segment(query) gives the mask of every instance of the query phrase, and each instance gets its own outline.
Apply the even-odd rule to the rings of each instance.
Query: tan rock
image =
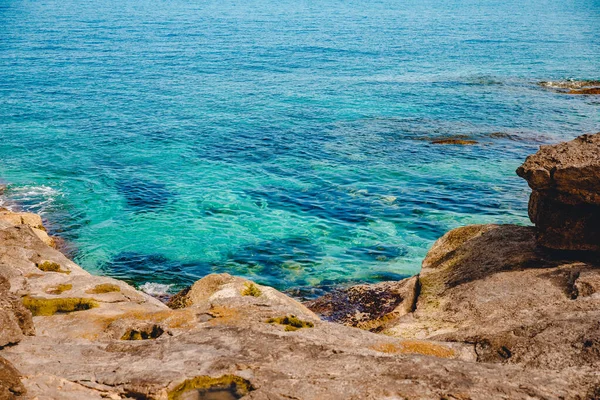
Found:
[[[27,225],[31,227],[36,229],[45,230],[40,216],[36,214],[31,213],[17,212],[13,212],[6,210],[2,210],[0,213],[0,221],[7,223],[13,226],[23,225]]]
[[[592,135],[583,135],[569,142],[548,146],[542,146],[536,154],[529,156],[523,165],[517,169],[517,174],[527,180],[529,185],[533,190],[529,204],[529,216],[538,229],[538,242],[551,249],[600,252],[600,133]]]

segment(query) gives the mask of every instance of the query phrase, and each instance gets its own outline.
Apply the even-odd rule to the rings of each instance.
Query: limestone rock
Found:
[[[529,204],[529,216],[538,229],[538,242],[546,247],[561,250],[591,251],[596,252],[600,251],[600,133],[592,135],[583,135],[569,142],[548,146],[542,146],[536,155],[529,156],[524,164],[517,170],[517,174],[527,180],[533,191]]]
[[[535,229],[510,225],[483,225],[456,229],[450,232],[436,242],[424,261],[419,279],[421,287],[415,312],[401,319],[397,325],[384,331],[398,337],[456,341],[475,344],[478,360],[488,362],[515,363],[535,368],[554,369],[575,367],[588,368],[600,368],[600,348],[595,339],[600,315],[600,298],[594,295],[598,289],[600,270],[595,263],[563,260],[536,246]]]
[[[213,306],[223,303],[253,304],[257,302],[263,306],[278,307],[283,309],[287,309],[291,312],[305,315],[311,318],[315,318],[315,315],[301,303],[270,287],[259,285],[251,281],[225,273],[220,274],[210,274],[199,280],[190,287],[183,290],[172,298],[168,305],[175,309],[189,307],[194,307],[199,308],[209,305]]]

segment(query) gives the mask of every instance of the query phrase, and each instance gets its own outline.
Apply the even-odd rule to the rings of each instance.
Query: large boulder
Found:
[[[525,179],[533,191],[529,204],[529,215],[538,230],[538,243],[552,249],[600,252],[600,133],[590,135],[583,135],[569,142],[548,146],[543,146],[535,155],[529,156],[523,165],[517,169],[517,174]]]
[[[415,310],[384,333],[405,338],[430,339],[474,344],[478,360],[488,362],[515,363],[534,368],[555,369],[578,367],[583,368],[600,368],[600,337],[598,333],[600,317],[600,270],[596,263],[560,259],[555,253],[538,247],[533,228],[510,225],[482,225],[462,228],[449,232],[436,242],[425,259],[419,279],[421,288]]]
[[[562,258],[554,252],[537,245],[535,228],[512,225],[477,225],[459,228],[447,233],[434,244],[424,260],[421,273],[416,277],[402,282],[408,284],[416,280],[416,297],[413,311],[398,316],[392,308],[382,314],[359,314],[360,308],[352,301],[331,301],[328,308],[313,306],[324,304],[330,296],[308,303],[311,308],[325,317],[340,315],[352,315],[352,309],[363,318],[359,324],[349,317],[338,319],[344,324],[368,329],[374,324],[380,327],[379,331],[387,336],[411,340],[445,342],[472,346],[477,361],[505,364],[517,364],[527,368],[550,370],[579,369],[590,372],[600,368],[600,269],[597,263]],[[347,289],[344,293],[371,293],[370,302],[382,304],[382,309],[396,293],[396,287],[387,286],[389,292],[379,291],[380,284]]]

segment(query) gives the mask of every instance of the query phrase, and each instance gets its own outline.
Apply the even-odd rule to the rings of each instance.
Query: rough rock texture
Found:
[[[1,348],[0,355],[20,371],[23,386],[18,385],[18,373],[13,369],[0,373],[1,389],[6,396],[37,399],[209,399],[208,394],[227,398],[268,399],[533,399],[592,399],[600,384],[596,367],[597,337],[588,320],[589,308],[596,307],[598,281],[594,269],[586,265],[535,270],[538,274],[555,273],[530,289],[522,277],[516,279],[520,285],[495,298],[489,285],[471,297],[472,288],[461,292],[465,284],[488,281],[501,275],[531,271],[504,265],[497,270],[491,263],[476,281],[456,285],[450,298],[443,290],[440,304],[450,304],[462,294],[464,300],[454,304],[453,320],[437,323],[436,308],[420,315],[420,297],[413,313],[409,294],[415,287],[409,282],[379,285],[394,292],[388,305],[395,319],[407,324],[408,339],[378,334],[321,320],[301,304],[277,291],[228,275],[209,275],[180,296],[179,309],[172,309],[115,279],[91,276],[41,240],[28,225],[0,227],[0,272],[11,284],[10,291],[34,311],[35,336],[22,336],[18,344]],[[565,300],[555,299],[556,306],[566,306],[562,315],[570,313],[571,331],[582,331],[581,346],[567,362],[556,361],[564,370],[545,368],[549,363],[537,362],[539,368],[529,368],[527,363],[512,365],[476,362],[483,352],[474,343],[488,333],[486,325],[469,327],[467,321],[482,322],[471,301],[493,302],[479,307],[492,319],[492,306],[515,312],[522,292],[528,292],[532,302],[541,294],[537,290],[549,290],[546,300],[560,291]],[[453,275],[440,250],[448,243],[441,239],[430,258],[430,282],[445,282]],[[452,243],[454,254],[469,259],[460,248],[474,237],[468,233]],[[579,271],[579,278],[565,281],[560,269]],[[565,288],[576,287],[579,294],[575,300],[565,297]],[[526,341],[535,334],[522,334],[523,341],[537,347],[543,341]],[[476,237],[484,237],[494,228],[475,229]],[[381,318],[374,305],[364,305],[371,315]],[[512,326],[511,318],[502,313],[505,327]],[[395,324],[389,332],[403,336]],[[434,301],[431,293],[422,301]],[[491,330],[489,338],[500,339]],[[530,304],[519,304],[522,311]],[[561,330],[563,325],[546,329]],[[430,335],[436,339],[419,339]]]
[[[537,246],[534,228],[509,225],[480,225],[461,228],[449,232],[435,243],[423,263],[422,271],[417,278],[420,288],[415,311],[397,319],[382,332],[388,335],[408,339],[432,340],[472,344],[478,361],[520,365],[527,368],[564,371],[565,376],[576,370],[593,374],[600,368],[600,267],[594,263],[559,259],[555,254]]]
[[[33,335],[35,332],[32,319],[31,312],[25,308],[18,297],[9,292],[11,284],[0,274],[0,348],[17,343],[22,339],[24,335]]]
[[[35,235],[39,237],[43,242],[50,246],[54,247],[55,243],[53,238],[48,235],[44,226],[43,225],[41,217],[37,214],[21,212],[12,212],[4,208],[0,208],[0,227],[19,226],[27,226],[31,228]]]
[[[548,146],[543,146],[535,155],[529,156],[522,166],[518,168],[517,174],[527,180],[529,185],[533,190],[529,205],[529,216],[538,229],[538,240],[541,245],[552,249],[600,252],[600,133],[592,135],[583,135],[569,142]]]
[[[0,400],[9,400],[16,399],[17,397],[26,393],[26,389],[21,382],[20,378],[21,378],[20,374],[9,361],[1,357],[0,358]]]
[[[307,307],[326,320],[364,329],[374,332],[379,332],[394,324],[399,318],[413,311],[418,293],[418,279],[414,277],[405,280],[379,283],[371,285],[358,285],[345,289],[341,289],[306,303]]]

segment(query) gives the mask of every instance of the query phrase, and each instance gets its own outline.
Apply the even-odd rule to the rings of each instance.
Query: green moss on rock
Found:
[[[167,306],[172,309],[181,309],[186,307],[190,305],[189,303],[188,294],[191,290],[191,286],[185,288],[170,298],[171,299],[167,302]]]
[[[45,272],[56,272],[61,273],[70,274],[70,271],[61,269],[61,265],[57,263],[49,261],[44,261],[44,262],[37,264],[37,268]]]
[[[55,287],[46,291],[50,294],[57,295],[62,294],[63,292],[71,290],[73,286],[72,284],[60,284]]]
[[[98,303],[92,299],[80,298],[56,298],[52,299],[36,298],[29,296],[25,296],[22,300],[24,306],[30,310],[33,316],[50,316],[59,313],[66,313],[87,310],[98,306]]]
[[[161,327],[157,325],[152,326],[145,329],[132,329],[126,332],[121,338],[121,340],[142,340],[155,339],[161,336],[165,332]]]
[[[106,283],[104,284],[100,284],[96,286],[92,289],[87,290],[86,293],[91,294],[100,294],[114,292],[119,292],[122,290],[121,289],[118,285],[114,284]]]
[[[266,321],[268,323],[274,323],[282,325],[285,325],[285,331],[295,331],[302,328],[310,328],[315,327],[313,323],[309,321],[305,321],[301,320],[293,315],[285,316],[281,317],[271,318]]]
[[[219,377],[201,376],[185,380],[168,393],[168,400],[182,400],[186,398],[208,399],[209,398],[229,398],[240,399],[254,389],[249,381],[234,375],[224,375]],[[186,396],[191,392],[197,396],[192,397]]]
[[[254,283],[248,282],[246,284],[245,282],[245,287],[242,293],[243,296],[247,296],[260,297],[262,294],[262,292]]]

